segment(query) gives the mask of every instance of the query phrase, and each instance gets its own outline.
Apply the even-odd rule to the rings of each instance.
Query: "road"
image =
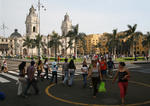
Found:
[[[47,105],[56,106],[64,106],[85,105],[92,105],[96,104],[96,106],[119,106],[120,102],[120,98],[119,89],[117,85],[117,81],[114,85],[111,84],[111,80],[110,79],[106,81],[106,86],[107,92],[105,93],[98,93],[96,100],[92,98],[92,91],[93,90],[88,87],[86,88],[82,88],[83,84],[81,80],[82,80],[81,71],[79,70],[81,66],[77,66],[78,70],[76,72],[74,83],[74,84],[71,88],[67,86],[63,86],[61,82],[61,71],[58,72],[58,78],[60,83],[56,84],[58,85],[48,86],[50,85],[50,81],[45,79],[44,81],[39,81],[38,84],[40,90],[40,94],[38,95],[33,95],[34,91],[33,89],[29,90],[32,92],[29,96],[28,98],[25,98],[17,96],[17,87],[16,83],[18,78],[18,64],[21,62],[8,61],[8,63],[9,73],[0,73],[0,90],[1,92],[5,92],[6,96],[6,98],[4,101],[0,101],[0,106],[35,106],[33,105],[39,106],[43,105],[44,106],[49,106]],[[133,106],[131,105],[138,106],[150,106],[150,64],[133,64],[127,63],[127,67],[128,67],[131,73],[131,76],[129,84],[128,91],[126,98],[126,102],[127,106]],[[49,76],[51,76],[51,73],[49,73]]]

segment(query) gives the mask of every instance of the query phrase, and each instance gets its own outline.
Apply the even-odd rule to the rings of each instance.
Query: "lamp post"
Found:
[[[38,0],[38,12],[39,16],[38,14],[39,22],[39,36],[41,36],[40,25],[40,13],[41,7],[44,8],[45,12],[46,10],[46,8],[41,4],[40,0]],[[39,58],[41,55],[40,50],[41,46],[41,42],[39,42],[38,53]]]

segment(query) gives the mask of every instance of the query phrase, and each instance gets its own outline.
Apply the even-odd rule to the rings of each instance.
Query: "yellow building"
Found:
[[[108,40],[106,36],[104,35],[108,33],[104,33],[102,34],[91,34],[86,36],[85,39],[86,43],[86,47],[83,47],[83,43],[82,45],[79,41],[78,48],[78,54],[83,54],[81,55],[88,54],[104,54],[108,53],[108,47],[107,49],[106,44]],[[143,37],[142,35],[138,37],[136,45],[134,45],[134,51],[132,46],[130,49],[130,53],[132,56],[133,52],[137,52],[136,53],[138,56],[142,56],[144,54],[146,55],[148,53],[148,49],[147,47],[143,47],[142,43],[145,38],[144,39],[144,35]],[[118,36],[124,36],[124,35],[121,31],[120,33],[119,31]],[[101,47],[96,47],[96,46],[100,41]],[[125,41],[124,42],[129,38],[125,38],[121,39],[121,41]]]
[[[78,49],[79,53],[84,54],[103,54],[108,53],[108,50],[105,45],[106,45],[107,41],[107,38],[102,34],[89,34],[91,35],[87,35],[85,38],[86,42],[86,48],[84,51],[81,43],[78,44]],[[102,46],[100,47],[96,47],[96,45],[100,42]]]

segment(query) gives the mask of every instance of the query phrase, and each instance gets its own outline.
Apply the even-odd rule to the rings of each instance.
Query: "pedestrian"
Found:
[[[25,77],[26,73],[25,71],[26,63],[24,60],[19,66],[19,76],[17,84],[18,82],[18,90],[17,95],[19,96],[23,94],[23,86],[27,81]]]
[[[83,81],[84,85],[83,86],[84,89],[87,85],[87,80],[88,70],[88,66],[86,60],[84,60],[83,63],[81,70],[82,71]]]
[[[8,72],[7,63],[5,59],[4,59],[2,67],[2,71],[5,73],[7,73]]]
[[[93,98],[96,98],[96,93],[97,95],[98,90],[97,86],[100,81],[101,79],[102,81],[102,77],[101,73],[100,68],[97,64],[97,60],[94,60],[92,64],[90,69],[89,70],[88,77],[87,78],[91,77],[92,78],[93,92]]]
[[[114,62],[113,62],[111,57],[109,57],[109,61],[107,63],[108,74],[111,79],[113,74],[113,70],[115,67]]]
[[[43,77],[43,79],[45,75],[47,80],[48,78],[49,80],[48,76],[48,72],[50,69],[49,68],[48,59],[46,58],[44,62],[44,67],[45,73]]]
[[[89,72],[93,66],[94,60],[95,59],[92,59],[88,69],[88,74]],[[92,80],[90,76],[89,83],[89,88],[90,88],[94,87],[92,85]]]
[[[106,80],[107,74],[107,64],[104,58],[105,57],[101,57],[100,66],[101,73],[104,80]]]
[[[5,59],[4,59],[2,63],[1,73],[2,72],[7,73],[8,72],[7,63]]]
[[[127,92],[128,85],[128,81],[130,76],[129,70],[124,66],[127,65],[123,62],[120,62],[119,64],[119,68],[115,75],[115,76],[112,83],[114,83],[117,77],[118,77],[118,85],[120,89],[120,93],[122,105],[123,104],[125,103],[125,96]]]
[[[39,90],[37,86],[37,82],[34,75],[36,70],[35,67],[35,62],[33,61],[31,61],[31,65],[27,68],[27,86],[24,92],[24,96],[27,97],[27,94],[28,90],[30,87],[32,85],[35,91],[36,96],[38,93],[39,95]]]
[[[69,74],[70,78],[69,77],[69,82],[68,86],[71,87],[73,83],[74,76],[76,68],[75,63],[74,65],[74,60],[72,58],[69,63],[69,67],[68,65],[69,70]]]
[[[147,63],[149,59],[148,53],[146,56]]]
[[[59,55],[57,59],[58,63],[59,65],[60,60],[60,56]]]
[[[68,81],[68,69],[69,67],[68,60],[69,59],[65,58],[65,62],[62,66],[62,73],[64,73],[64,78],[63,82],[65,85]]]
[[[37,66],[37,73],[38,71],[37,78],[39,79],[40,76],[43,71],[43,65],[42,60],[39,60]]]
[[[56,60],[57,62],[56,58],[54,62],[52,62],[51,70],[52,68],[52,74],[51,82],[52,84],[53,80],[55,76],[55,82],[57,85],[57,74],[58,68]]]

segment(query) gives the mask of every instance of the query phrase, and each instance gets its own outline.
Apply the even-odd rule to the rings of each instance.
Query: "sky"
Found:
[[[128,24],[132,25],[137,24],[137,31],[141,31],[144,33],[150,31],[150,8],[149,3],[150,5],[150,0],[40,0],[42,5],[46,8],[46,11],[42,10],[40,15],[41,17],[40,21],[41,23],[41,34],[47,35],[49,34],[54,30],[60,34],[61,34],[61,25],[63,20],[66,13],[69,15],[73,25],[79,24],[79,32],[83,32],[87,34],[101,34],[105,32],[111,33],[113,29],[118,29],[118,32],[129,29],[127,27]],[[10,34],[14,32],[14,29],[18,29],[18,32],[22,34],[20,35],[25,35],[26,31],[25,24],[26,17],[29,12],[29,8],[30,8],[32,4],[37,10],[37,6],[38,0],[0,0],[0,35],[4,35],[4,30],[3,32],[2,27],[3,23],[7,27],[5,30],[5,35],[6,37],[10,36]]]

